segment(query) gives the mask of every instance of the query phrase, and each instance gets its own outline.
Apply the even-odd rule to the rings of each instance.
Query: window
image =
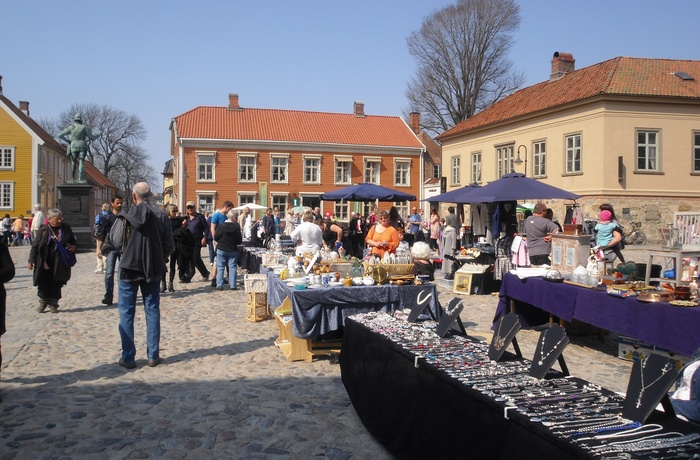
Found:
[[[0,182],[0,209],[13,209],[14,205],[14,182]]]
[[[304,156],[304,183],[320,184],[320,176],[321,156]]]
[[[441,165],[439,164],[433,164],[433,178],[440,178],[441,176]]]
[[[565,163],[565,173],[578,173],[582,172],[581,158],[582,152],[582,142],[580,133],[575,135],[566,136],[565,141],[566,154]]]
[[[238,202],[239,206],[255,203],[256,193],[252,192],[248,193],[239,193],[238,196]]]
[[[403,202],[394,202],[393,207],[394,205],[397,209],[399,216],[405,221],[406,221],[408,216],[409,216],[409,202],[405,201],[401,201]]]
[[[539,142],[534,142],[532,147],[533,151],[533,177],[539,177],[546,176],[546,144],[543,140]]]
[[[504,175],[514,171],[514,161],[513,154],[514,146],[512,143],[511,145],[501,146],[496,148],[497,170],[497,177],[500,178]]]
[[[14,166],[15,148],[13,147],[8,147],[4,146],[0,148],[0,169],[5,170],[13,170]]]
[[[215,154],[212,152],[197,152],[197,181],[214,181],[215,179],[214,173],[215,167]]]
[[[239,163],[239,182],[256,182],[256,166],[257,154],[245,154],[241,153],[238,157]]]
[[[692,172],[700,172],[700,132],[695,132],[693,138],[694,136],[693,167]]]
[[[283,222],[286,215],[288,194],[271,194],[271,201],[272,205],[269,207],[275,208],[276,206],[279,210],[279,217]]]
[[[460,185],[460,156],[455,156],[451,158],[451,185]]]
[[[352,157],[345,157],[335,156],[335,184],[350,184],[352,180]]]
[[[276,183],[288,183],[288,169],[289,159],[288,155],[275,154],[271,154],[271,182]]]
[[[197,199],[198,207],[197,212],[203,214],[210,213],[214,212],[214,198],[215,192],[197,192]]]
[[[337,219],[343,221],[349,221],[349,202],[345,201],[341,201],[339,202],[335,202],[334,207],[334,213]]]
[[[381,159],[365,158],[364,162],[365,166],[364,171],[364,180],[365,182],[379,185],[380,183]]]
[[[471,183],[481,183],[481,173],[482,169],[481,156],[481,152],[476,152],[471,154]]]
[[[394,185],[399,186],[410,186],[410,160],[402,159],[394,159],[394,164],[395,178]]]
[[[637,133],[637,144],[636,167],[637,171],[659,171],[658,158],[658,142],[659,132],[655,131],[639,130]]]

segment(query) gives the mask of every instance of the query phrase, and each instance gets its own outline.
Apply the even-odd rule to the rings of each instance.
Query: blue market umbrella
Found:
[[[325,193],[319,196],[320,200],[339,201],[345,200],[348,201],[361,201],[365,202],[378,200],[386,202],[405,201],[415,201],[417,196],[391,189],[374,184],[368,183],[362,183]]]
[[[524,174],[512,172],[504,175],[499,179],[496,180],[476,189],[463,198],[465,203],[485,203],[509,201],[515,201],[529,199],[569,199],[574,200],[580,198],[580,196],[562,189],[555,187],[534,179],[526,177]]]
[[[464,201],[465,198],[471,193],[481,187],[475,182],[471,184],[464,187],[431,197],[427,198],[421,201],[434,202],[463,203],[467,203],[470,201]]]

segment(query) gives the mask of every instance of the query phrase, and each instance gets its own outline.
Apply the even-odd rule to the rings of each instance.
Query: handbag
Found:
[[[67,267],[73,267],[76,263],[77,260],[75,254],[70,252],[61,242],[57,240],[56,245],[57,251],[60,257],[61,262]]]

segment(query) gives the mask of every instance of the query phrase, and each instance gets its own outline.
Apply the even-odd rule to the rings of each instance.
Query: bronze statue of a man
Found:
[[[88,148],[87,140],[95,140],[99,137],[100,133],[93,134],[87,126],[83,124],[80,113],[77,113],[74,118],[74,123],[59,133],[57,137],[63,140],[69,144],[67,151],[71,161],[72,179],[76,181],[76,165],[78,175],[77,182],[85,182],[84,175],[84,161]],[[66,137],[70,133],[70,140]]]

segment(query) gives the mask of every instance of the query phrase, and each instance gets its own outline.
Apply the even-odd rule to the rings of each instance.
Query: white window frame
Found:
[[[282,193],[270,192],[270,201],[271,205],[269,207],[274,209],[275,205],[279,208],[281,221],[284,221],[289,204],[289,194],[285,192],[286,193]]]
[[[289,184],[289,154],[281,153],[270,153],[270,182],[278,184]],[[280,170],[285,177],[282,179],[277,178],[276,169]]]
[[[367,183],[372,183],[377,185],[381,185],[381,158],[373,157],[365,157],[363,160],[363,181]]]
[[[482,154],[480,150],[479,152],[475,152],[471,153],[471,183],[481,183],[482,173]]]
[[[339,156],[337,154],[334,158],[334,185],[348,185],[352,183],[352,170],[353,160],[352,156]]]
[[[497,146],[496,147],[496,159],[497,163],[496,167],[497,173],[497,178],[501,179],[500,178],[504,175],[510,173],[514,171],[514,149],[515,143]]]
[[[461,161],[461,157],[459,155],[450,157],[450,166],[451,170],[450,181],[450,185],[460,185],[461,181],[460,173],[461,165],[460,167]]]
[[[546,177],[546,161],[547,157],[546,150],[546,141],[540,140],[532,143],[532,157],[533,155],[532,164],[532,173],[533,177]]]
[[[197,207],[196,211],[204,215],[208,213],[213,213],[215,210],[214,205],[215,203],[216,191],[202,190],[204,191],[196,191],[196,201]]]
[[[238,152],[238,160],[237,177],[239,183],[253,183],[257,182],[257,152]],[[247,178],[245,179],[242,178],[242,167],[246,166],[246,169],[252,166],[252,179]],[[245,159],[246,163],[252,161],[252,165],[245,164],[244,166],[241,160]]]
[[[409,213],[410,206],[408,201],[399,201],[393,203],[393,206],[395,206],[401,219],[405,221],[410,214]]]
[[[15,146],[0,146],[0,170],[7,170],[14,171],[15,165]]]
[[[565,136],[565,174],[578,174],[582,173],[582,133],[574,133]]]
[[[321,177],[322,155],[302,155],[303,167],[303,173],[302,180],[304,184],[321,184]]]
[[[640,172],[658,172],[661,170],[660,163],[660,144],[661,131],[658,129],[637,129],[635,135],[635,171]],[[640,136],[644,136],[644,140],[640,140]],[[649,138],[653,136],[653,140]]]
[[[411,185],[410,177],[411,169],[411,160],[408,158],[393,158],[394,172],[394,186],[401,187],[410,187]]]
[[[196,154],[196,176],[197,174],[196,182],[205,183],[215,182],[216,174],[215,176],[216,162],[216,152],[210,151],[198,151]],[[201,160],[206,159],[206,162]],[[211,178],[206,176],[211,175]]]
[[[256,197],[257,199],[257,192],[253,191],[249,192],[243,191],[239,191],[237,194],[238,207],[246,204],[257,203]]]
[[[14,181],[5,181],[0,183],[0,209],[9,210],[14,210],[14,201],[15,185]]]
[[[691,173],[700,173],[700,131],[693,131],[693,138],[692,143],[693,147],[692,158]]]
[[[342,200],[338,202],[335,202],[334,207],[334,213],[337,219],[341,221],[349,221],[349,213],[350,205],[348,201]]]

